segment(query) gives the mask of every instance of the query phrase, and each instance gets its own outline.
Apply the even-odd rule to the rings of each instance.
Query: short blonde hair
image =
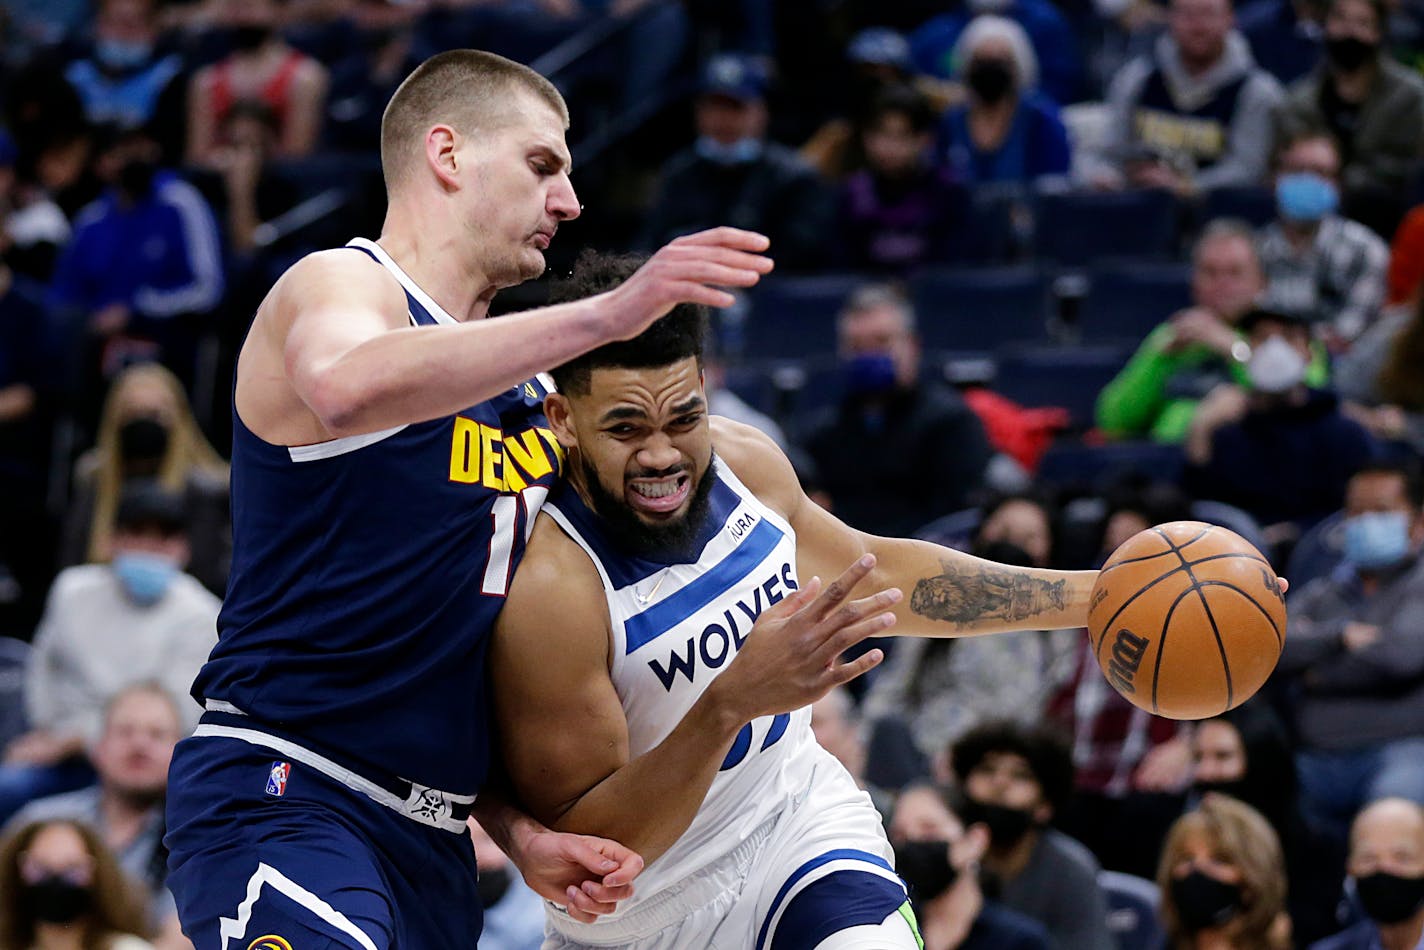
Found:
[[[489,52],[474,50],[451,50],[432,57],[416,68],[395,91],[383,114],[380,145],[383,173],[388,191],[404,179],[430,125],[443,122],[461,131],[488,126],[519,112],[510,102],[511,93],[522,90],[536,95],[558,114],[567,129],[570,114],[561,94],[548,79],[526,66]]]

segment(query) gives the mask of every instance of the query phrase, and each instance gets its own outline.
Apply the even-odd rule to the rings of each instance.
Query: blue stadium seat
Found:
[[[743,358],[750,360],[796,357],[833,353],[836,347],[835,330],[836,316],[847,298],[854,290],[867,282],[864,277],[852,273],[820,276],[770,278],[760,283],[750,295],[750,310],[743,327]]]
[[[31,650],[30,645],[23,641],[8,637],[0,637],[0,747],[8,746],[10,742],[24,733],[28,729],[24,698],[24,686],[27,666]]]
[[[1113,934],[1120,950],[1157,950],[1165,945],[1165,936],[1157,916],[1159,889],[1153,881],[1120,872],[1103,870],[1098,873],[1097,881],[1108,903],[1108,927]]]
[[[1329,575],[1343,560],[1343,512],[1337,512],[1329,516],[1305,532],[1295,545],[1290,555],[1284,575],[1291,581],[1292,592],[1301,590],[1311,580]]]
[[[1026,249],[1027,235],[1032,226],[1031,198],[1024,187],[1000,183],[987,183],[971,187],[961,239],[955,241],[955,261],[977,265],[1005,263],[1017,259]]]
[[[1035,245],[1040,258],[1065,266],[1078,267],[1109,259],[1166,259],[1175,256],[1178,243],[1178,208],[1174,196],[1165,190],[1136,190],[1119,192],[1076,192],[1044,194],[1038,199],[1035,228]]]
[[[1267,558],[1271,557],[1272,551],[1257,520],[1247,512],[1239,508],[1222,502],[1211,500],[1198,500],[1191,504],[1191,516],[1198,521],[1223,527],[1235,533],[1251,544]]]
[[[1128,342],[1135,346],[1156,326],[1177,311],[1191,304],[1191,267],[1185,264],[1144,262],[1131,265],[1103,265],[1093,269],[1088,276],[1089,287],[1079,306],[1077,321],[1081,341],[1087,343]]]
[[[1146,442],[1124,442],[1093,446],[1067,441],[1060,441],[1052,446],[1042,459],[1038,473],[1041,480],[1057,486],[1092,489],[1107,484],[1128,473],[1146,474],[1158,479],[1175,482],[1179,480],[1184,464],[1180,446]]]
[[[1125,364],[1130,351],[1117,346],[1083,346],[1079,347],[1038,347],[1000,352],[994,390],[1024,406],[1059,406],[1069,410],[1074,425],[1085,428],[1091,426],[1097,395]]]
[[[1042,273],[1031,267],[926,270],[910,280],[909,293],[917,315],[921,342],[924,348],[950,351],[991,350],[1005,345],[1048,343],[1047,316],[1048,282]]]
[[[1224,186],[1206,192],[1201,202],[1199,214],[1202,224],[1221,218],[1233,218],[1243,220],[1254,227],[1261,227],[1273,220],[1276,214],[1276,202],[1272,190],[1262,186]]]

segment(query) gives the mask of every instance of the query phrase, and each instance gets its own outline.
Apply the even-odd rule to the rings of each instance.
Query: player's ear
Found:
[[[566,448],[573,448],[577,443],[571,419],[571,406],[566,396],[560,393],[550,393],[545,397],[544,404],[545,415],[556,438]]]
[[[430,127],[425,138],[425,155],[427,163],[433,173],[445,187],[452,189],[458,186],[461,163],[458,153],[460,142],[460,136],[451,126],[441,124]]]

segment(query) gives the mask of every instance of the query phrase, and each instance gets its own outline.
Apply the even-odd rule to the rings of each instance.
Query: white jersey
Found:
[[[611,676],[627,719],[632,758],[648,752],[663,741],[716,676],[727,667],[762,611],[797,589],[794,533],[788,522],[757,500],[720,460],[713,459],[709,525],[700,538],[701,552],[694,562],[670,564],[636,559],[611,546],[594,516],[571,489],[564,489],[543,508],[593,559],[605,588],[611,623]],[[811,711],[806,706],[796,712],[754,720],[739,732],[690,827],[667,852],[649,865],[638,879],[635,898],[622,904],[614,917],[633,912],[641,902],[726,855],[806,788],[816,770],[840,766],[816,744],[810,727]]]

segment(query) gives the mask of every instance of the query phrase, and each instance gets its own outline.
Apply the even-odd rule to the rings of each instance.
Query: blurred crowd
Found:
[[[166,888],[162,806],[169,754],[199,714],[186,690],[213,643],[231,546],[226,465],[233,360],[256,305],[282,270],[308,251],[379,233],[384,201],[377,146],[383,104],[413,65],[444,48],[482,47],[534,65],[566,94],[582,217],[561,229],[546,278],[500,295],[497,312],[537,306],[580,248],[650,250],[678,234],[725,223],[768,233],[778,272],[717,318],[707,379],[713,411],[755,424],[783,445],[816,501],[866,532],[924,537],[1006,563],[1089,569],[1146,526],[1184,518],[1222,524],[1256,544],[1291,581],[1289,629],[1278,674],[1244,707],[1196,724],[1162,720],[1125,703],[1102,678],[1082,630],[892,643],[883,667],[816,706],[815,730],[881,807],[929,947],[1113,950],[1307,947],[1414,950],[1424,937],[1424,273],[1424,5],[1407,0],[1084,0],[2,0],[0,14],[0,801],[0,949],[185,947]],[[538,947],[541,905],[485,834],[473,827],[488,915],[484,948]]]

